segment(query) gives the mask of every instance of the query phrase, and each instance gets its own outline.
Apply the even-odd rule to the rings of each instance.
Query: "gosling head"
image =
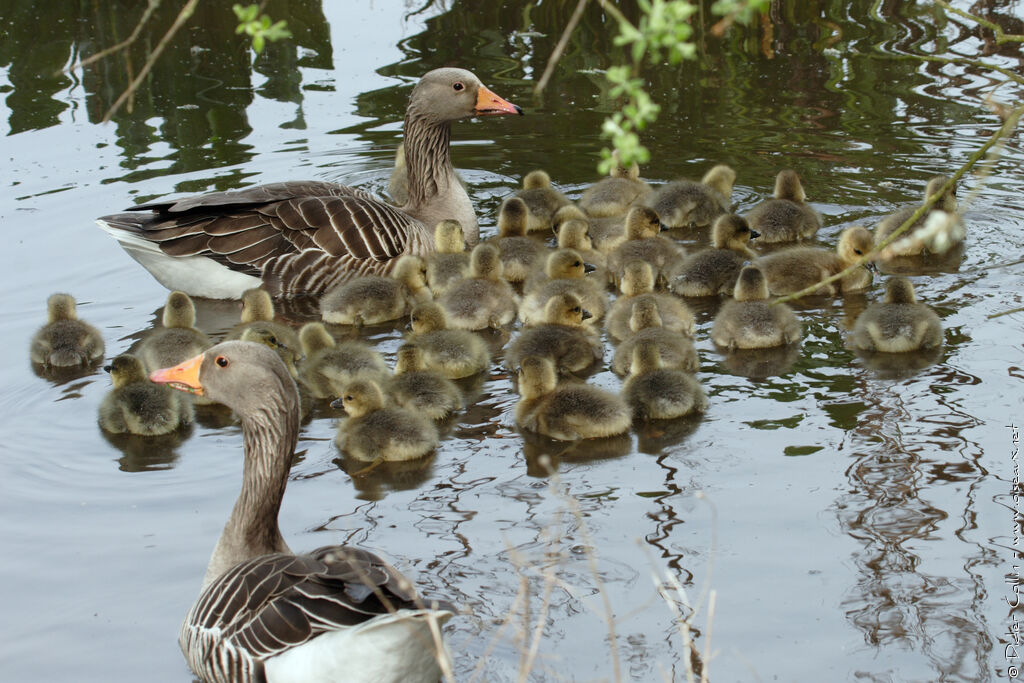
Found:
[[[522,236],[526,234],[526,230],[528,214],[528,209],[524,201],[518,197],[510,197],[503,202],[500,209],[498,219],[498,229],[500,237],[513,236]]]
[[[954,184],[948,191],[939,198],[933,206],[934,209],[940,209],[950,213],[955,213],[957,208],[957,202],[955,194],[956,188]],[[932,196],[939,193],[944,185],[950,180],[950,176],[940,175],[930,179],[926,187],[925,196],[926,200]]]
[[[661,221],[657,212],[648,207],[633,206],[628,210],[625,221],[625,228],[627,239],[632,240],[644,239],[657,236],[661,229]]]
[[[410,372],[416,372],[426,370],[427,366],[424,354],[422,348],[413,343],[408,342],[399,347],[397,352],[394,373],[398,375]]]
[[[489,279],[494,280],[501,279],[503,268],[498,249],[494,245],[486,243],[480,243],[473,250],[470,257],[470,268],[472,277]]]
[[[410,322],[409,327],[413,333],[424,333],[439,330],[443,330],[447,328],[447,318],[444,309],[436,302],[430,301],[418,304],[413,309],[410,315]]]
[[[552,324],[557,324],[573,326],[580,326],[584,321],[593,317],[591,313],[584,309],[579,298],[573,294],[566,293],[555,296],[547,301],[544,308],[545,322]]]
[[[554,390],[557,383],[557,376],[554,364],[551,359],[537,356],[527,356],[522,361],[518,373],[518,386],[520,395],[524,399],[533,399],[549,393]]]
[[[702,183],[710,187],[728,200],[731,196],[736,177],[736,173],[732,168],[727,165],[722,164],[715,166],[706,173],[702,179]]]
[[[549,174],[542,170],[535,170],[525,175],[523,182],[523,186],[525,190],[535,189],[550,188],[551,184],[551,180]]]
[[[640,260],[633,260],[625,265],[620,283],[620,292],[626,296],[635,296],[653,291],[655,282],[653,270],[648,262]]]
[[[169,295],[165,304],[162,315],[162,323],[164,328],[190,328],[195,326],[196,312],[193,301],[186,293],[179,291],[172,291]]]
[[[573,249],[559,249],[550,254],[545,265],[545,271],[550,279],[569,279],[582,278],[588,272],[594,270],[593,266],[588,267],[581,255]]]
[[[555,213],[552,219],[553,228],[556,232],[565,221],[572,220],[580,220],[586,222],[588,221],[588,217],[579,207],[574,204],[569,204],[559,208]]]
[[[242,295],[242,302],[241,323],[248,323],[260,321],[272,321],[275,315],[274,306],[271,298],[267,292],[260,288],[255,288],[244,291]]]
[[[774,197],[778,199],[784,199],[796,202],[803,202],[807,199],[798,174],[793,170],[787,169],[779,172],[776,178],[774,192]]]
[[[630,373],[634,375],[662,368],[663,364],[658,345],[654,340],[648,339],[643,339],[634,346],[632,353]]]
[[[558,230],[558,244],[559,248],[581,250],[593,250],[593,244],[588,232],[589,228],[588,224],[584,221],[576,219],[571,219],[562,223]]]
[[[438,253],[449,253],[453,254],[465,252],[465,241],[464,232],[460,222],[456,220],[443,220],[436,225],[434,231],[434,237],[435,251]]]
[[[758,232],[751,230],[746,220],[735,214],[725,214],[716,219],[712,228],[712,237],[714,248],[726,248],[745,252],[749,240],[761,236]]]
[[[342,392],[342,396],[331,403],[332,408],[342,408],[350,417],[357,418],[384,407],[384,395],[379,385],[371,380],[357,380],[348,384]]]
[[[415,291],[420,290],[426,287],[426,265],[422,258],[412,255],[404,255],[398,259],[391,274],[394,279],[405,285],[411,290]]]
[[[614,178],[623,178],[635,181],[639,179],[639,165],[635,161],[628,167],[623,166],[620,161],[620,156],[617,149],[612,152],[612,158],[613,164],[609,175]]]
[[[893,276],[887,281],[884,299],[884,303],[903,304],[909,304],[916,303],[916,297],[915,290],[912,283],[906,278],[901,276]]]
[[[845,229],[841,234],[837,248],[837,252],[841,260],[849,265],[870,252],[874,244],[872,233],[862,226],[852,226]],[[874,263],[867,263],[868,268],[872,269]]]
[[[769,299],[769,289],[763,273],[757,265],[747,265],[741,271],[734,289],[734,299],[739,302],[746,301],[762,301]]]
[[[76,304],[74,299],[70,294],[62,293],[55,293],[50,296],[47,301],[48,317],[48,322],[52,323],[63,320],[77,320]]]
[[[322,322],[309,322],[302,326],[299,332],[299,337],[303,352],[307,357],[320,350],[332,348],[335,346],[335,341]]]
[[[643,297],[633,303],[629,323],[630,328],[635,334],[644,329],[662,327],[663,323],[655,298]]]
[[[141,361],[137,358],[129,354],[123,354],[116,357],[111,361],[110,365],[104,366],[104,370],[110,374],[114,388],[119,388],[131,383],[143,381],[147,381],[147,375]]]

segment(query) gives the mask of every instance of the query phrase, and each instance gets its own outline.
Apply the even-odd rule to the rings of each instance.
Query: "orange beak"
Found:
[[[478,96],[475,108],[474,113],[478,115],[487,115],[514,114],[523,115],[523,111],[519,106],[515,105],[500,97],[481,84],[478,90]]]
[[[172,367],[154,371],[150,376],[150,381],[167,384],[176,389],[203,396],[203,388],[199,379],[199,373],[205,354],[201,354]]]

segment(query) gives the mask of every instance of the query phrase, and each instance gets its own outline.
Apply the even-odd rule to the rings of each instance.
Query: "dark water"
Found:
[[[1023,151],[1012,139],[987,182],[966,182],[968,242],[963,260],[914,277],[920,297],[936,308],[946,328],[943,354],[924,369],[872,369],[844,347],[844,335],[879,285],[865,296],[801,304],[806,339],[791,369],[759,380],[741,376],[742,363],[720,357],[707,339],[714,307],[699,310],[700,374],[711,404],[703,420],[639,430],[624,442],[560,450],[522,438],[512,424],[515,396],[507,373],[497,365],[431,461],[414,471],[352,478],[335,463],[334,415],[322,410],[304,429],[280,524],[293,549],[350,541],[381,550],[426,587],[467,607],[448,632],[458,680],[514,680],[538,618],[545,626],[531,680],[614,679],[602,590],[611,604],[622,678],[684,681],[684,649],[667,604],[653,589],[652,575],[675,575],[695,603],[706,584],[718,595],[712,628],[699,616],[697,646],[716,652],[709,669],[714,680],[984,681],[1007,677],[1014,660],[1014,593],[1020,544],[1013,484],[1017,464],[1014,425],[1024,420],[1022,314],[987,317],[1022,305]],[[500,5],[268,2],[268,13],[288,20],[295,37],[252,61],[226,3],[203,3],[187,29],[169,47],[127,110],[98,122],[145,59],[141,46],[66,76],[54,71],[128,36],[144,3],[30,3],[0,0],[0,91],[5,127],[0,217],[6,242],[0,299],[5,386],[0,398],[2,434],[0,669],[5,680],[189,681],[175,641],[179,621],[195,596],[210,551],[238,489],[242,446],[238,426],[210,417],[183,439],[149,443],[105,438],[96,425],[97,407],[110,383],[103,372],[61,382],[35,375],[25,352],[51,292],[65,289],[79,298],[81,315],[104,330],[110,356],[125,350],[156,320],[166,292],[92,224],[92,218],[150,198],[286,179],[334,179],[378,191],[384,189],[411,82],[428,69],[454,63],[474,70],[493,90],[528,109],[528,117],[457,124],[454,155],[487,234],[498,203],[528,170],[542,166],[573,197],[595,178],[600,121],[614,106],[599,70],[620,57],[607,20],[591,6],[548,90],[535,102],[530,93],[575,2]],[[1020,72],[1021,53],[920,2],[777,2],[765,22],[719,39],[701,32],[699,60],[647,72],[663,114],[644,138],[654,155],[643,175],[656,183],[729,162],[740,172],[734,199],[744,211],[769,192],[777,169],[792,166],[803,176],[809,200],[827,217],[821,240],[831,244],[845,224],[873,221],[920,195],[928,176],[955,170],[1000,123],[981,103],[1000,80],[975,66],[926,63],[913,55],[943,54],[987,61]],[[959,3],[1012,31],[1024,29],[1019,1]],[[199,326],[216,335],[234,324],[233,303],[202,304]],[[141,42],[153,47],[173,19],[175,3],[164,3]],[[397,349],[399,333],[385,328],[369,335],[388,353]],[[553,485],[538,457],[551,455],[559,473]],[[619,380],[604,370],[590,381],[614,390]],[[1013,104],[1021,90],[1005,84],[995,96]],[[545,603],[545,575],[558,577]]]

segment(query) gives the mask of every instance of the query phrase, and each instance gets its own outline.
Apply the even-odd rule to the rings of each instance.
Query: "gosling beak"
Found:
[[[343,410],[343,398],[337,398],[329,404],[331,408]]]
[[[662,222],[659,222],[660,231],[666,231],[671,229],[670,226],[669,226]]]
[[[478,95],[474,112],[477,115],[523,114],[521,107],[515,105],[500,97],[486,87],[482,85],[478,89]]]
[[[150,376],[150,380],[156,383],[168,384],[172,388],[202,396],[204,392],[199,379],[199,374],[205,354],[201,354],[172,367],[154,371]]]
[[[110,373],[112,369],[112,365],[104,365],[102,369],[107,373],[109,374]]]
[[[596,266],[592,264],[588,263],[584,263],[584,269],[585,273],[590,273],[596,271]]]
[[[879,271],[877,264],[872,261],[864,263],[864,267],[868,269],[871,273],[878,273]]]
[[[584,309],[583,311],[582,309],[582,319],[585,320],[589,319],[593,317],[593,314],[588,311]]]
[[[749,239],[754,239],[761,236],[762,235],[758,232],[754,230],[750,230],[750,235]]]

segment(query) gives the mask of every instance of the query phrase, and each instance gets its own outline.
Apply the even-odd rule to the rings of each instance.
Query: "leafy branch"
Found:
[[[232,9],[238,18],[239,24],[236,29],[236,34],[244,33],[251,36],[254,51],[258,54],[262,52],[267,41],[274,42],[292,37],[291,33],[287,28],[287,22],[283,20],[275,22],[266,14],[260,15],[261,6],[254,4],[243,7],[239,4],[235,4]]]

